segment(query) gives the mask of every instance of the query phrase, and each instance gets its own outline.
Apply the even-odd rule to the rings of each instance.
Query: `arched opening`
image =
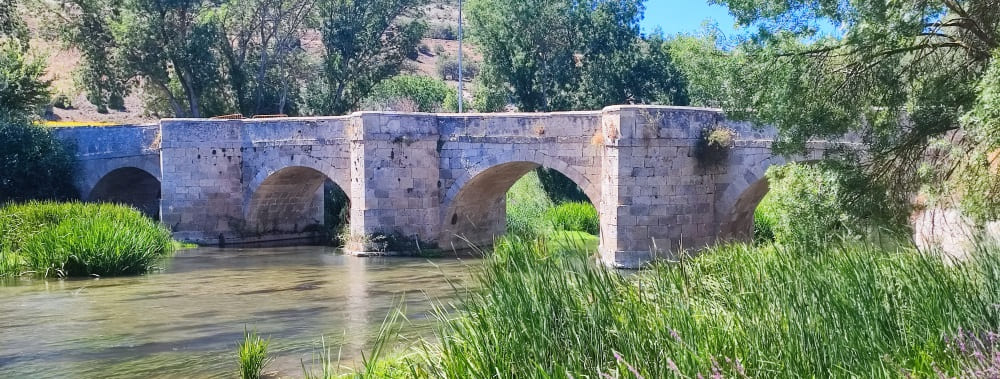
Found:
[[[528,237],[544,236],[554,240],[567,237],[580,239],[582,244],[596,249],[600,227],[596,208],[578,182],[558,171],[533,162],[517,161],[497,165],[480,172],[461,185],[457,193],[446,205],[439,244],[442,248],[460,250],[475,247],[481,248],[491,246],[495,239],[508,233]],[[584,229],[578,231],[565,229]]]
[[[346,223],[349,204],[347,195],[340,187],[323,173],[310,167],[295,166],[283,168],[269,175],[254,191],[248,208],[246,234],[261,241],[285,241],[297,243],[338,244],[339,229]]]
[[[816,160],[772,164],[760,174],[745,176],[749,182],[728,209],[728,216],[723,219],[719,236],[724,239],[760,243],[772,242],[816,234],[832,233],[852,227],[842,222],[846,216],[842,201],[842,172],[831,166],[823,164]]]
[[[755,213],[757,208],[769,191],[769,183],[767,177],[763,176],[752,183],[742,193],[737,199],[733,206],[728,220],[723,224],[722,235],[726,240],[750,241],[755,237],[754,228]]]
[[[155,176],[144,170],[133,167],[126,167],[113,170],[101,178],[90,192],[87,200],[93,202],[103,202],[123,204],[132,206],[151,218],[158,220],[161,192],[161,183]]]

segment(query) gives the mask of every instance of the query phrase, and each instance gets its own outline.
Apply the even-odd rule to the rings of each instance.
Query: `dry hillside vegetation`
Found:
[[[96,107],[88,102],[84,93],[74,83],[74,73],[81,59],[80,53],[71,46],[67,46],[57,40],[53,32],[44,26],[45,15],[35,12],[25,12],[25,19],[32,34],[31,46],[34,54],[46,58],[48,65],[48,79],[52,80],[52,88],[53,96],[63,94],[69,98],[72,105],[69,109],[52,108],[46,118],[52,121],[110,123],[123,124],[146,123],[155,121],[157,117],[146,112],[141,86],[136,86],[125,100],[126,111],[110,110],[106,113],[99,113]],[[458,41],[453,39],[425,38],[421,40],[420,46],[425,47],[415,60],[409,61],[403,73],[437,78],[441,79],[438,69],[439,60],[449,58],[454,60],[458,52]],[[458,9],[455,1],[443,0],[433,2],[422,7],[422,16],[428,27],[428,38],[436,30],[450,29],[457,32]],[[302,47],[310,56],[318,60],[323,55],[323,46],[320,33],[312,28],[302,32]],[[464,47],[467,61],[481,62],[481,56],[467,40]],[[466,83],[466,97],[471,97],[471,83]],[[450,86],[456,87],[458,82],[454,80],[445,80]]]

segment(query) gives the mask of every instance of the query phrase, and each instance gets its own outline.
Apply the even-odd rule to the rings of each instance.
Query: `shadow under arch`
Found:
[[[514,161],[494,165],[476,173],[466,180],[459,180],[449,192],[443,207],[442,231],[438,239],[438,245],[444,249],[459,250],[492,245],[495,238],[506,233],[506,194],[517,181],[533,170],[543,167],[555,170],[566,176],[586,193],[592,204],[594,199],[587,190],[589,183],[580,183],[581,177],[577,175],[568,175],[562,170],[527,161]]]
[[[327,231],[323,229],[325,223],[324,210],[325,197],[324,188],[331,186],[343,193],[343,188],[321,171],[305,166],[288,166],[267,175],[255,188],[251,188],[252,193],[245,214],[246,225],[241,233],[260,242],[290,240],[315,239],[324,235]]]
[[[111,171],[101,177],[90,192],[85,200],[91,202],[103,202],[129,205],[134,207],[144,214],[158,221],[161,192],[161,184],[158,178],[145,170],[134,167],[123,167]]]

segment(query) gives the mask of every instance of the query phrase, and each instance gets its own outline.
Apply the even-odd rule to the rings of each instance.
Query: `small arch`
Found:
[[[754,227],[754,216],[756,209],[769,191],[769,182],[766,174],[770,168],[792,163],[811,165],[816,164],[822,160],[814,157],[787,160],[781,157],[774,156],[764,160],[740,173],[735,182],[722,194],[720,220],[719,239],[730,241],[749,241],[753,239]]]
[[[245,215],[247,229],[244,234],[273,240],[324,235],[327,231],[322,228],[326,224],[325,207],[325,187],[335,188],[342,192],[342,188],[323,173],[313,168],[302,166],[289,166],[276,171],[267,176],[254,188]]]
[[[506,233],[506,196],[511,187],[520,179],[531,171],[544,166],[538,163],[529,161],[514,161],[494,165],[482,170],[477,170],[475,175],[465,180],[458,180],[449,192],[443,205],[442,232],[438,242],[441,247],[448,249],[464,249],[470,247],[491,245],[495,238]],[[585,189],[586,184],[579,181],[580,176],[574,177],[560,170],[552,168],[566,176],[578,186]]]
[[[111,171],[101,177],[90,192],[86,200],[92,202],[104,202],[131,205],[144,214],[154,219],[159,219],[159,212],[161,193],[161,184],[157,177],[142,169],[134,167],[123,167]]]

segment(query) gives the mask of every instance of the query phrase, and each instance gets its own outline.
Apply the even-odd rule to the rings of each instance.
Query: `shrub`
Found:
[[[272,360],[267,351],[270,340],[264,340],[254,331],[245,331],[244,336],[244,340],[238,344],[238,349],[239,371],[241,379],[257,379],[261,378],[264,367]]]
[[[350,204],[348,195],[341,188],[328,179],[324,184],[324,223],[329,243],[335,246],[342,247],[347,242],[343,237],[342,231],[348,228]]]
[[[449,25],[433,25],[427,29],[426,37],[432,39],[455,40],[457,39],[457,31],[453,26]]]
[[[108,204],[99,204],[40,202],[30,202],[22,204],[10,204],[0,209],[0,251],[4,256],[1,260],[3,270],[0,275],[17,275],[32,273],[42,276],[113,276],[145,273],[173,248],[169,231],[131,207]]]
[[[754,212],[753,227],[753,242],[760,244],[767,243],[775,241],[774,229],[778,216],[775,212],[772,202],[772,197],[766,196],[757,207]]]
[[[444,55],[439,58],[437,62],[437,70],[442,80],[459,80],[459,66],[457,58],[449,55]],[[467,60],[464,60],[464,64],[462,74],[465,80],[474,79],[479,73],[479,64],[475,62]]]
[[[51,102],[52,106],[59,109],[72,109],[73,107],[72,101],[70,100],[69,96],[64,93],[59,93],[58,95],[54,96]]]
[[[420,54],[427,55],[431,55],[431,51],[429,46],[425,43],[421,43],[420,45],[419,43],[417,50]]]
[[[775,241],[780,242],[809,239],[814,236],[823,235],[834,235],[838,232],[849,232],[848,228],[858,223],[853,223],[839,194],[841,190],[836,172],[814,165],[792,163],[782,166],[770,168],[767,173],[769,191],[762,203],[766,206],[760,212],[760,218],[769,220],[771,232]],[[755,221],[759,218],[755,211]]]
[[[411,75],[400,75],[381,82],[373,88],[372,92],[366,99],[366,103],[377,103],[384,100],[405,98],[413,101],[417,106],[417,111],[424,112],[432,112],[438,110],[448,94],[451,90],[444,82],[427,77]]]
[[[33,124],[26,118],[0,117],[0,174],[0,204],[12,201],[22,201],[34,199],[67,199],[77,196],[73,183],[73,171],[74,161],[68,149],[46,129]]]
[[[434,54],[437,56],[441,55],[445,53],[445,49],[443,45],[439,43],[437,44],[435,44],[434,50]]]
[[[573,202],[588,202],[589,198],[587,196],[577,184],[560,172],[556,170],[542,167],[535,170],[537,173],[541,185],[549,199],[556,203]]]
[[[475,91],[473,97],[473,107],[476,111],[484,113],[497,112],[502,112],[509,103],[507,93],[500,87],[487,85],[481,78],[483,76],[478,76],[476,80]]]
[[[585,232],[594,235],[598,235],[600,230],[600,226],[598,214],[596,208],[588,202],[566,202],[550,209],[546,212],[545,219],[552,224],[553,228],[558,231],[572,231]]]

